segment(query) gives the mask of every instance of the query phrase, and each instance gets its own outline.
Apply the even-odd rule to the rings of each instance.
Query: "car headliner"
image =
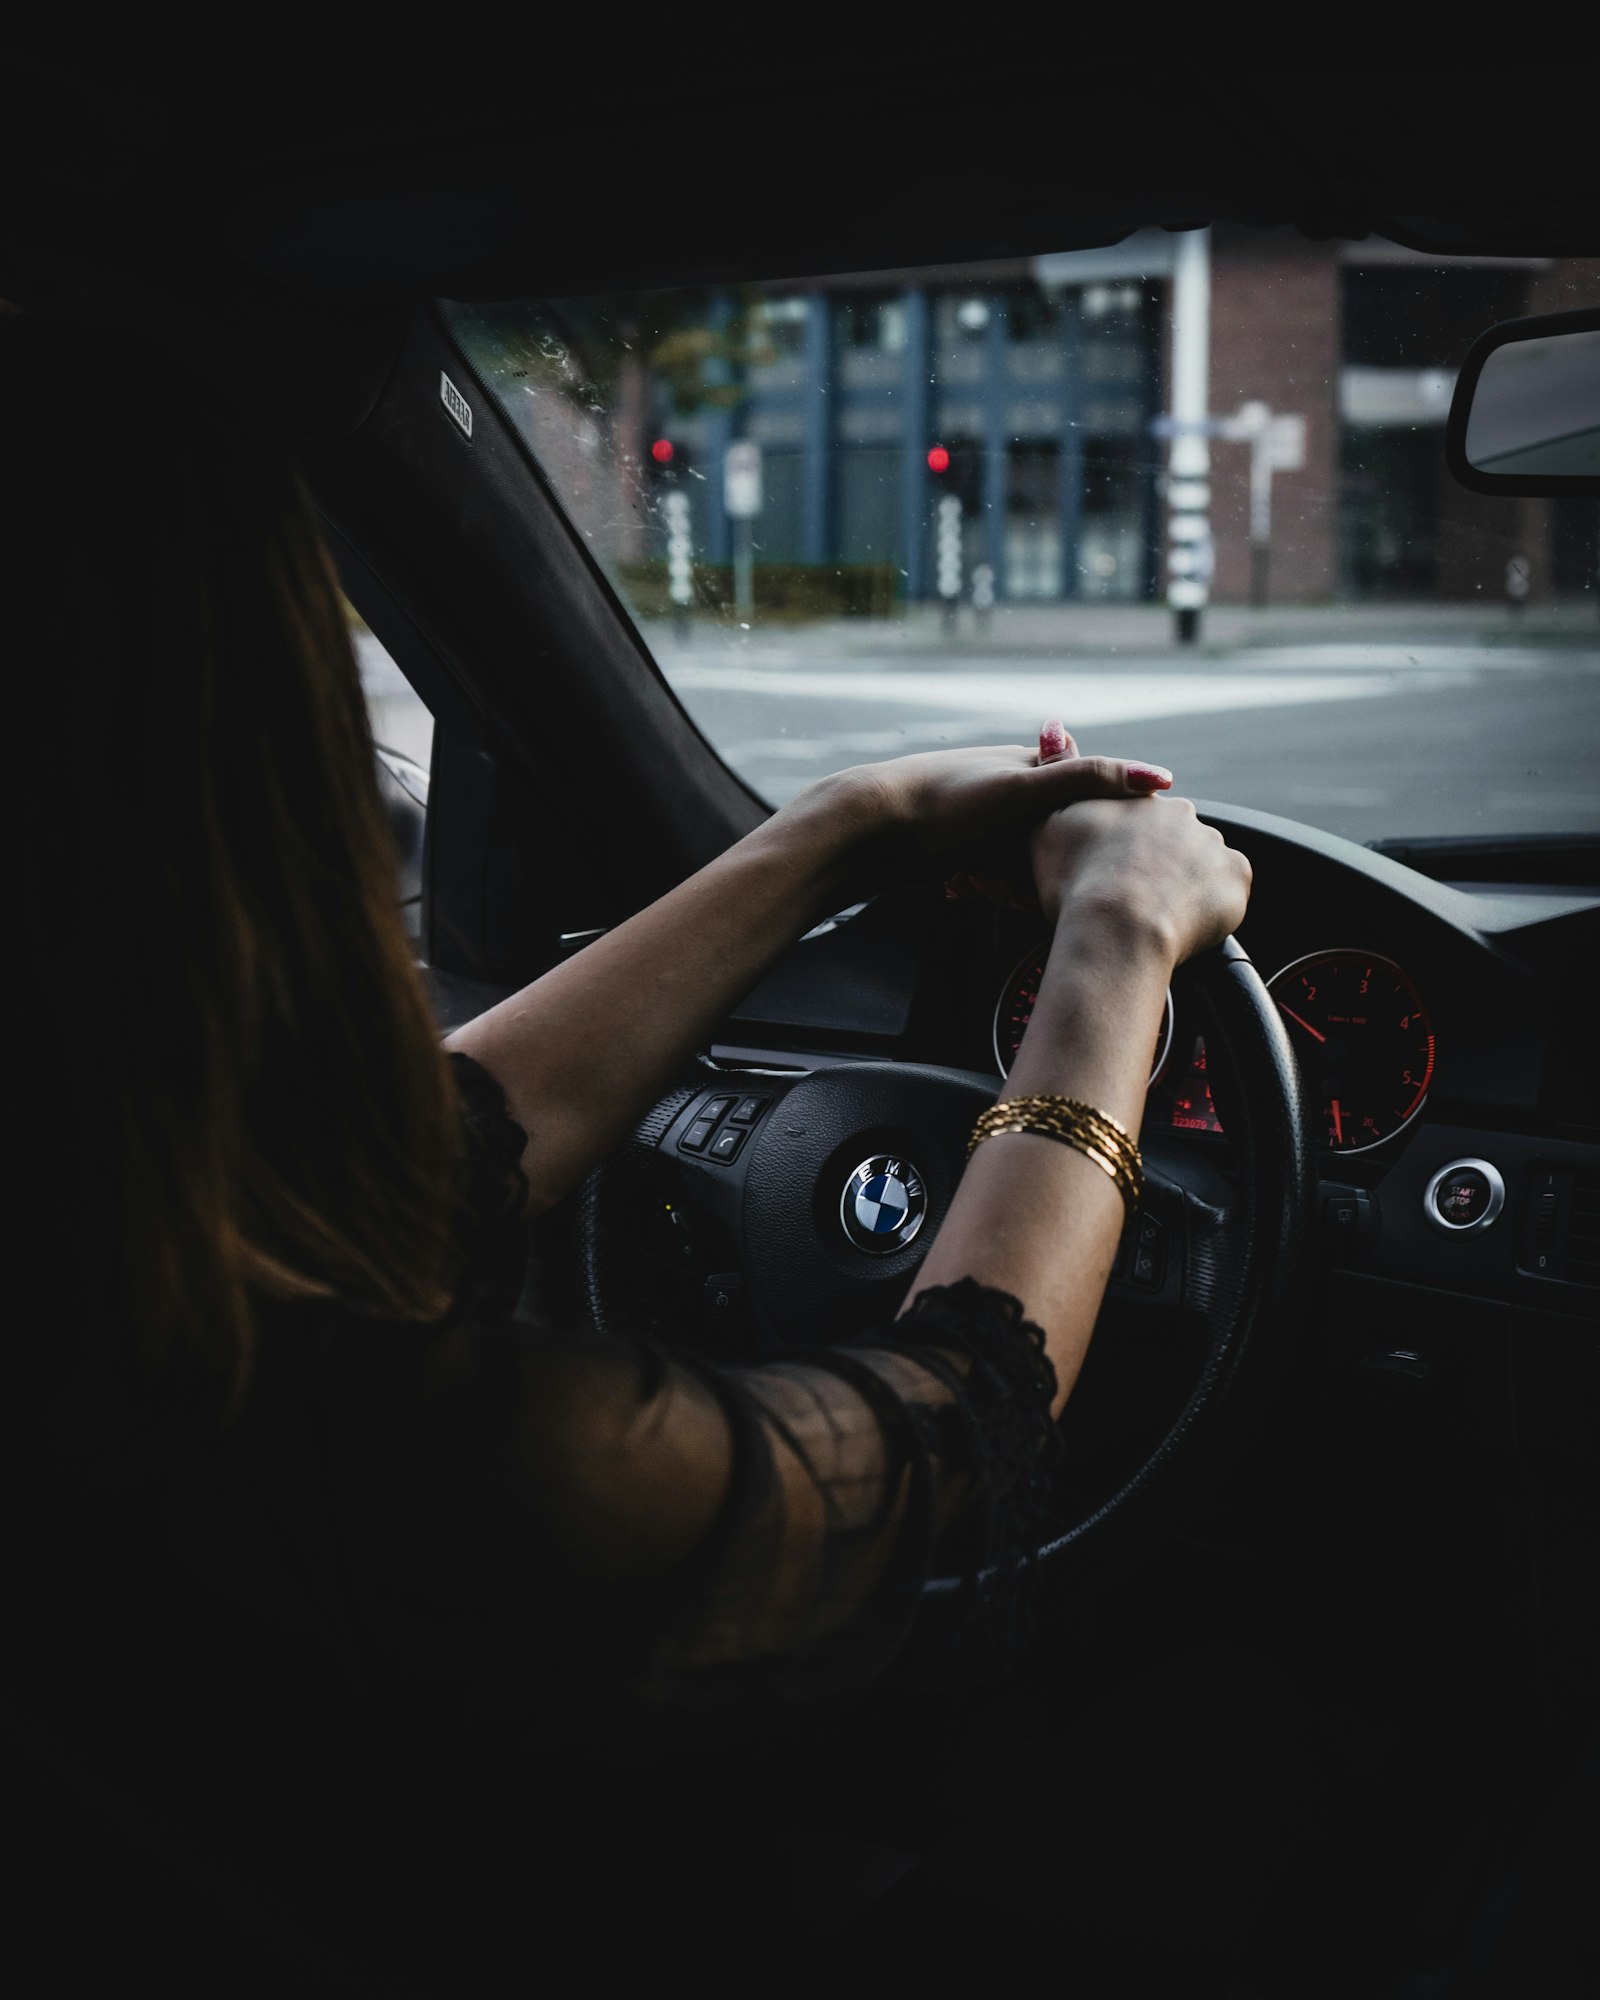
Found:
[[[1294,226],[1318,238],[1379,234],[1436,254],[1600,254],[1587,77],[1580,68],[1478,71],[1329,69],[1127,71],[1113,58],[1071,69],[982,55],[873,58],[853,29],[848,55],[756,57],[695,35],[620,69],[585,35],[541,30],[455,81],[436,36],[340,64],[256,51],[202,75],[161,48],[12,52],[5,143],[10,197],[0,288],[27,304],[136,261],[183,287],[264,279],[307,297],[392,302],[429,295],[488,298],[659,283],[815,273],[974,258],[1108,243],[1139,227],[1225,221]]]

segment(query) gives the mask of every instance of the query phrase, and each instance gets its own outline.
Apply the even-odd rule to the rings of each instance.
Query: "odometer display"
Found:
[[[1033,1012],[1050,948],[1043,944],[1022,958],[1009,976],[997,1001],[994,1023],[994,1049],[1000,1071],[1007,1076],[1019,1050]],[[1149,1081],[1153,1086],[1165,1066],[1171,1046],[1173,1027],[1173,1002],[1168,990]]]
[[[1333,1152],[1356,1153],[1376,1146],[1400,1131],[1420,1111],[1434,1073],[1435,1043],[1432,1025],[1416,987],[1402,969],[1386,958],[1351,950],[1320,952],[1289,964],[1268,983],[1325,1124],[1323,1144]]]

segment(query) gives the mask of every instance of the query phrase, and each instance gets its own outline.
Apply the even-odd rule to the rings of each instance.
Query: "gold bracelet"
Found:
[[[997,1103],[978,1116],[968,1146],[968,1158],[982,1141],[1000,1133],[1036,1133],[1070,1145],[1099,1166],[1116,1185],[1130,1215],[1137,1206],[1142,1190],[1142,1163],[1136,1143],[1122,1126],[1086,1103],[1061,1096],[1037,1095],[1014,1098]]]

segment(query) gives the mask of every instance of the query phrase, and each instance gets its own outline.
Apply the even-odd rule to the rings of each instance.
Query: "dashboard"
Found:
[[[1391,858],[1298,824],[1234,808],[1201,809],[1253,862],[1256,887],[1239,936],[1278,1004],[1301,1070],[1318,1151],[1320,1227],[1329,1262],[1374,1277],[1592,1318],[1600,1309],[1600,1067],[1594,1060],[1591,993],[1600,958],[1600,888],[1441,881]],[[727,1071],[782,1073],[864,1058],[934,1062],[1002,1077],[1026,1032],[1046,944],[1039,920],[919,889],[891,892],[830,919],[801,941],[743,1003],[710,1054]],[[1213,1099],[1206,1046],[1186,1005],[1181,971],[1156,1040],[1141,1144],[1152,1158],[1173,1147],[1228,1168],[1227,1134]]]

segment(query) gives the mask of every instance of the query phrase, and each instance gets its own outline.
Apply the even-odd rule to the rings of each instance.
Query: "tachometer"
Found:
[[[1003,1074],[1007,1074],[1018,1053],[1033,1011],[1050,948],[1043,943],[1025,955],[1012,970],[1000,992],[994,1019],[994,1047],[997,1064]],[[1170,989],[1166,996],[1162,1022],[1155,1049],[1149,1084],[1153,1085],[1164,1069],[1171,1046],[1173,1031],[1173,1005]]]
[[[1427,1094],[1434,1067],[1435,1041],[1431,1022],[1416,987],[1400,967],[1384,957],[1352,950],[1329,950],[1294,961],[1267,982],[1326,1123],[1323,1145],[1340,1153],[1362,1152],[1392,1137],[1417,1115]]]

